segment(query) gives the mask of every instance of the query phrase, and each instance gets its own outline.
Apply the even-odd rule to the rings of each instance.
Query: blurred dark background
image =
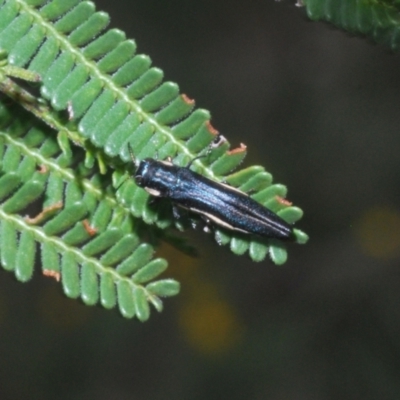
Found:
[[[19,284],[10,273],[0,272],[0,399],[128,399],[149,400],[178,399],[264,399],[273,400],[400,399],[400,306],[399,279],[400,235],[399,172],[400,137],[399,130],[400,56],[360,38],[353,37],[324,24],[307,21],[305,10],[294,6],[294,1],[255,0],[244,2],[225,0],[171,1],[142,0],[96,1],[97,7],[111,14],[112,26],[120,28],[137,41],[139,52],[151,55],[154,65],[164,69],[166,79],[179,83],[182,92],[195,99],[197,106],[211,110],[213,125],[236,146],[242,141],[249,147],[245,165],[262,164],[273,174],[275,181],[289,186],[288,198],[306,212],[298,226],[311,236],[307,246],[289,245],[289,261],[279,268],[268,261],[253,263],[246,257],[236,257],[200,232],[189,232],[191,243],[199,248],[200,257],[194,260],[164,246],[159,253],[170,260],[168,275],[182,282],[182,294],[166,301],[164,313],[154,313],[147,323],[125,320],[115,311],[90,308],[62,296],[60,285],[37,274],[29,284]]]

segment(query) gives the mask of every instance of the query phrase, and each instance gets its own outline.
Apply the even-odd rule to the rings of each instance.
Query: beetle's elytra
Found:
[[[253,234],[269,238],[274,238],[282,240],[295,240],[292,226],[273,212],[254,200],[246,194],[232,187],[209,179],[191,170],[187,167],[180,167],[168,162],[147,158],[136,163],[137,168],[134,177],[137,185],[143,188],[153,196],[167,198],[175,205],[187,209],[204,217],[207,221],[211,221],[225,228],[249,234]]]

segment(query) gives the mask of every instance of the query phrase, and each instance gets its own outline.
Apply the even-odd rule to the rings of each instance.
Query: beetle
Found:
[[[282,240],[295,240],[292,226],[270,210],[263,206],[243,192],[226,184],[217,182],[203,176],[191,170],[190,167],[195,158],[185,167],[180,167],[168,161],[161,161],[150,158],[146,158],[140,161],[135,161],[130,148],[131,155],[136,167],[133,177],[138,186],[145,189],[152,196],[169,199],[173,204],[198,214],[208,221],[212,221],[223,228],[248,234],[253,234],[268,238],[274,238]]]

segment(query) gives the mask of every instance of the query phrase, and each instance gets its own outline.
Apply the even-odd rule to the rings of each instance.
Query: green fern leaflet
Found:
[[[306,7],[308,16],[314,20],[325,20],[332,23],[338,27],[351,32],[367,35],[375,41],[390,46],[394,51],[400,48],[400,2],[395,0],[301,0]]]
[[[171,279],[153,280],[167,268],[167,262],[162,259],[153,259],[154,248],[149,244],[143,242],[139,234],[140,222],[134,219],[129,212],[118,204],[113,197],[100,187],[106,178],[86,168],[80,160],[82,152],[76,151],[73,158],[66,157],[61,151],[54,134],[50,134],[49,129],[16,106],[8,104],[4,100],[0,104],[0,235],[0,260],[4,269],[14,272],[17,279],[24,282],[32,277],[36,253],[39,246],[43,273],[61,280],[65,294],[72,298],[80,297],[85,304],[92,305],[99,303],[106,308],[118,306],[122,315],[129,318],[135,316],[143,321],[148,319],[150,311],[149,304],[153,304],[157,310],[163,309],[160,297],[175,295],[179,290],[179,284]],[[26,216],[27,211],[36,215]]]
[[[118,305],[123,315],[144,320],[149,317],[149,303],[161,310],[160,297],[177,294],[179,287],[175,281],[167,279],[151,281],[166,269],[166,261],[152,258],[153,247],[143,241],[140,235],[142,222],[147,223],[147,229],[159,232],[175,223],[170,206],[157,208],[149,206],[149,195],[127,178],[132,170],[129,145],[138,159],[149,157],[163,159],[170,157],[176,165],[183,166],[208,148],[218,134],[210,123],[209,111],[194,108],[194,101],[180,93],[176,83],[164,82],[161,69],[152,66],[148,56],[136,53],[136,44],[117,29],[106,30],[109,20],[108,14],[96,11],[92,2],[76,0],[0,0],[0,46],[7,58],[1,66],[0,89],[49,126],[41,125],[31,117],[12,110],[3,102],[0,119],[2,159],[0,177],[4,184],[0,185],[0,253],[3,267],[14,271],[18,279],[27,280],[31,276],[37,243],[40,247],[43,269],[49,276],[60,277],[66,294],[90,304],[99,302],[108,308]],[[284,200],[287,191],[285,186],[272,183],[272,176],[258,165],[233,172],[245,157],[246,148],[231,149],[228,141],[224,138],[212,150],[209,156],[195,161],[192,168],[215,181],[226,182],[248,194],[292,224],[302,217],[302,211]],[[214,232],[217,243],[228,245],[235,254],[248,253],[253,260],[262,261],[268,253],[276,264],[284,263],[288,255],[282,242],[240,235],[220,228]],[[41,81],[35,94],[27,92],[6,75]],[[306,243],[307,235],[295,228],[297,243]],[[38,212],[27,219],[22,216],[33,206]]]

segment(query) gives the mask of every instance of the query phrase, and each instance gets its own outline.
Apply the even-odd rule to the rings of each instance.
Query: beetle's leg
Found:
[[[202,215],[201,218],[204,222],[203,231],[206,233],[212,233],[212,229],[211,224],[212,226],[210,219],[207,217]]]
[[[149,200],[148,201],[149,206],[154,207],[158,205],[162,199],[161,197],[150,196]]]
[[[194,218],[190,218],[190,222],[192,229],[196,230],[203,226],[203,224],[201,220],[202,219]]]
[[[178,206],[174,205],[172,206],[173,216],[176,220],[177,220],[181,218],[182,214],[181,211]]]
[[[212,233],[212,231],[209,225],[206,224],[203,228],[203,231],[206,233]]]
[[[183,217],[187,215],[187,210],[184,209],[179,207],[178,206],[173,204],[172,206],[172,210],[174,219],[174,223],[177,229],[181,231],[183,231],[188,228],[188,219]]]

